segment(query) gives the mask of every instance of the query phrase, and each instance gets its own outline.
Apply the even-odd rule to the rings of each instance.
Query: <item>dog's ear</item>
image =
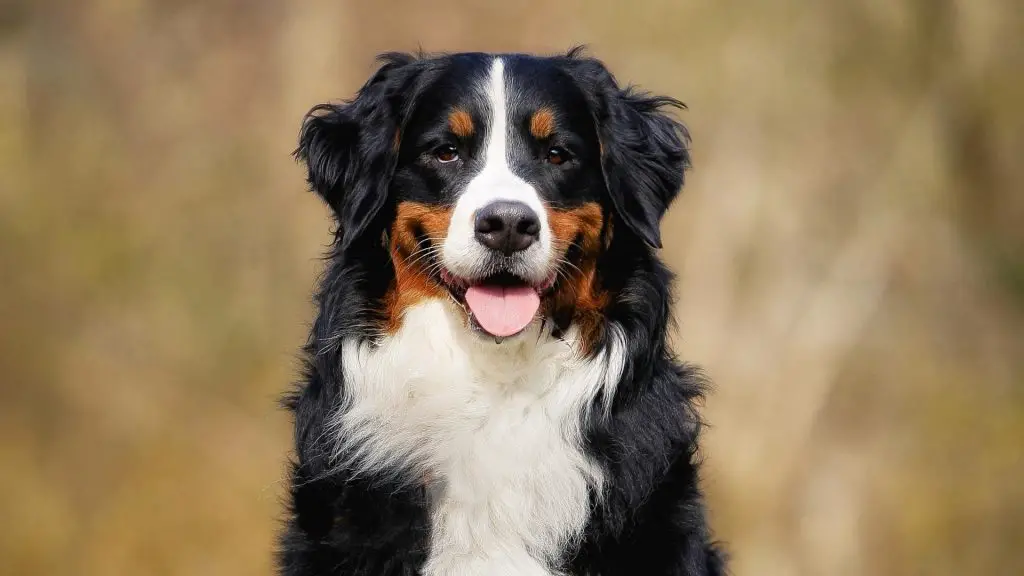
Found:
[[[602,147],[602,166],[612,205],[628,228],[652,247],[661,249],[660,221],[683,185],[685,169],[689,167],[688,134],[684,126],[660,110],[665,106],[682,107],[681,103],[671,98],[646,95],[628,88],[612,94],[608,108],[608,115],[598,126]]]
[[[408,112],[418,71],[415,57],[404,54],[386,54],[381,57],[382,65],[360,90],[354,99],[338,104],[321,104],[314,107],[305,116],[294,156],[306,164],[308,184],[332,209],[338,222],[338,232],[342,248],[346,248],[366,233],[385,204],[391,179],[397,160],[398,146],[403,119]]]
[[[660,221],[683,185],[684,172],[690,165],[688,132],[684,125],[665,113],[664,108],[685,108],[682,103],[672,98],[652,95],[638,91],[631,87],[620,88],[614,77],[599,60],[579,56],[581,50],[574,50],[567,56],[568,70],[589,98],[601,145],[602,168],[612,208],[630,231],[654,248],[661,248]]]

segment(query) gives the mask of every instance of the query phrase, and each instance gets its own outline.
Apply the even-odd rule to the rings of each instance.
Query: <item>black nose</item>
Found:
[[[477,211],[475,218],[475,235],[478,241],[489,248],[507,255],[526,249],[539,239],[540,223],[536,213],[524,203],[515,201],[495,201]]]

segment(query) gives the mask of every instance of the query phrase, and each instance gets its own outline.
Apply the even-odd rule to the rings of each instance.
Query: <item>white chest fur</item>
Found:
[[[581,358],[574,347],[572,329],[563,341],[544,334],[536,322],[522,335],[498,345],[470,332],[451,302],[430,300],[407,310],[401,330],[374,345],[352,341],[343,342],[343,359],[348,398],[331,423],[339,441],[339,451],[354,456],[348,464],[365,473],[396,465],[429,479],[433,501],[430,555],[424,573],[430,575],[551,574],[546,567],[583,528],[589,514],[588,486],[601,487],[602,472],[582,450],[582,426],[594,399],[603,388],[609,392],[621,375],[623,347],[618,332],[613,331],[612,345],[594,359]]]

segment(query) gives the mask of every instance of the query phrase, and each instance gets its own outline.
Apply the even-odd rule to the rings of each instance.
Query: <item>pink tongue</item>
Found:
[[[465,299],[479,325],[493,336],[504,337],[516,334],[524,329],[533,319],[539,307],[540,299],[535,289],[525,286],[513,287],[491,286],[478,286],[470,286],[466,291]]]

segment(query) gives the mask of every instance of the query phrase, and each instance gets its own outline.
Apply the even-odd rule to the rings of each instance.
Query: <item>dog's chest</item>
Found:
[[[600,390],[619,377],[617,371],[609,368],[608,353],[593,359],[579,359],[571,343],[542,335],[539,325],[513,340],[497,345],[469,332],[449,303],[429,300],[408,311],[400,331],[374,346],[352,342],[343,343],[347,403],[334,422],[340,441],[340,456],[354,459],[348,463],[367,472],[400,469],[426,479],[432,502],[431,550],[425,574],[549,574],[548,566],[558,561],[568,542],[582,531],[590,512],[589,491],[601,484],[601,471],[583,452],[582,422]]]

